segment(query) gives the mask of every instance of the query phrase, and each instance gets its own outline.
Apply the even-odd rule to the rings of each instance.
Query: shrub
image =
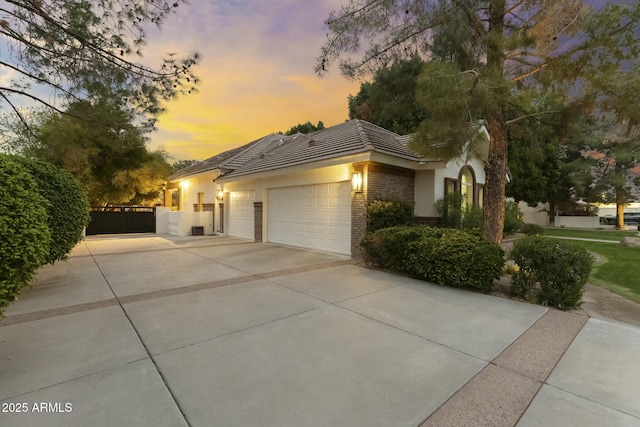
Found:
[[[466,206],[462,215],[462,221],[461,228],[472,230],[473,229],[481,230],[483,226],[483,211],[481,207],[477,205],[472,205],[470,206]]]
[[[437,200],[435,203],[435,207],[438,217],[438,226],[450,228],[461,228],[463,220],[462,201],[462,197],[461,193],[450,193],[445,195],[442,199]]]
[[[523,224],[519,231],[524,234],[527,235],[542,235],[544,232],[543,227],[536,224],[526,223],[524,224]]]
[[[398,226],[378,230],[373,233],[368,234],[361,243],[363,250],[363,256],[366,263],[383,267],[401,270],[405,270],[405,265],[409,252],[409,243],[422,239],[428,227],[422,226]]]
[[[418,278],[435,282],[446,286],[467,287],[490,290],[494,279],[500,276],[504,264],[503,251],[499,246],[488,241],[477,233],[472,233],[462,230],[417,226],[415,227],[396,227],[379,230],[371,235],[368,241],[363,243],[365,261],[384,267],[405,271]]]
[[[34,273],[39,267],[45,265],[50,243],[50,232],[47,224],[46,201],[39,193],[35,182],[27,170],[23,167],[11,156],[0,154],[0,312],[0,316],[9,304],[16,299],[22,287],[29,284]]]
[[[435,206],[436,212],[438,216],[438,226],[450,228],[478,229],[482,229],[483,223],[483,209],[477,205],[463,205],[462,200],[462,195],[458,193],[448,194],[443,198],[436,201]],[[516,203],[512,202],[506,202],[503,232],[507,235],[517,232],[523,225],[523,215]]]
[[[463,205],[462,200],[462,195],[459,193],[452,193],[445,196],[445,197],[436,201],[435,206],[436,212],[439,217],[438,221],[438,225],[442,227],[452,228],[481,229],[483,221],[483,211],[481,207],[477,205]]]
[[[83,238],[83,230],[89,220],[89,204],[86,191],[78,181],[69,173],[49,163],[37,160],[20,157],[14,157],[18,162],[29,171],[30,175],[35,179],[40,195],[48,201],[46,208],[48,218],[47,223],[50,230],[51,238],[50,247],[46,262],[52,264],[56,261],[65,260],[73,248]]]
[[[505,207],[505,216],[504,220],[503,233],[506,235],[515,234],[524,224],[523,219],[523,215],[519,208],[517,203],[511,201],[507,201]]]
[[[409,225],[413,223],[413,205],[402,201],[391,201],[375,200],[367,205],[367,232],[373,232],[380,229],[389,227]]]
[[[512,276],[512,287],[511,292],[516,295],[525,296],[530,292],[530,297],[542,305],[552,306],[565,310],[580,307],[582,300],[583,288],[588,279],[592,266],[592,258],[585,248],[574,242],[551,239],[540,236],[528,236],[515,242],[510,256],[520,268]],[[536,284],[539,288],[533,289]]]

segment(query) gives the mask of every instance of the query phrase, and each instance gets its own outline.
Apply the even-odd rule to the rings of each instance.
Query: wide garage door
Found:
[[[254,211],[255,191],[239,191],[230,193],[230,201],[228,225],[228,235],[250,239],[254,240]]]
[[[351,191],[349,182],[344,182],[272,189],[268,190],[268,241],[270,242],[350,255],[351,253]]]

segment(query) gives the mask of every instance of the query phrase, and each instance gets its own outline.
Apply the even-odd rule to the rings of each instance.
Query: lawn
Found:
[[[576,241],[590,251],[598,255],[588,283],[606,288],[628,299],[640,303],[640,248],[631,248],[613,243],[602,243],[583,241]],[[595,239],[617,241],[626,236],[637,236],[637,232],[606,230],[579,230],[557,229],[545,229],[545,235],[552,236],[587,238]]]
[[[637,236],[638,231],[622,231],[610,229],[594,230],[566,229],[568,228],[545,228],[544,234],[549,236],[568,237],[588,238],[591,239],[606,240],[619,241],[624,237],[630,237]]]

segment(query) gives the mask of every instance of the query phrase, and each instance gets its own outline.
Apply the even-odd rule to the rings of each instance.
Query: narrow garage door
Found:
[[[250,239],[254,240],[254,211],[255,191],[239,191],[230,193],[230,204],[228,214],[228,235]]]
[[[268,190],[268,241],[270,242],[349,255],[351,254],[351,192],[349,182],[322,184],[272,189]]]

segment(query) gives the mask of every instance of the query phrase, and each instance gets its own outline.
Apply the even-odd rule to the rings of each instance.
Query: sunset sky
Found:
[[[301,122],[322,120],[326,127],[340,123],[348,118],[347,96],[358,91],[359,83],[345,80],[334,67],[327,76],[320,78],[313,73],[314,62],[325,39],[324,22],[330,11],[340,6],[341,0],[223,0],[219,1],[191,0],[189,5],[179,7],[168,18],[160,32],[153,30],[148,32],[149,43],[145,51],[145,59],[152,59],[167,52],[189,53],[196,50],[202,54],[202,60],[195,73],[202,79],[198,93],[167,104],[168,112],[160,117],[157,132],[151,134],[150,148],[164,147],[175,159],[203,159],[276,131],[284,131]]]

